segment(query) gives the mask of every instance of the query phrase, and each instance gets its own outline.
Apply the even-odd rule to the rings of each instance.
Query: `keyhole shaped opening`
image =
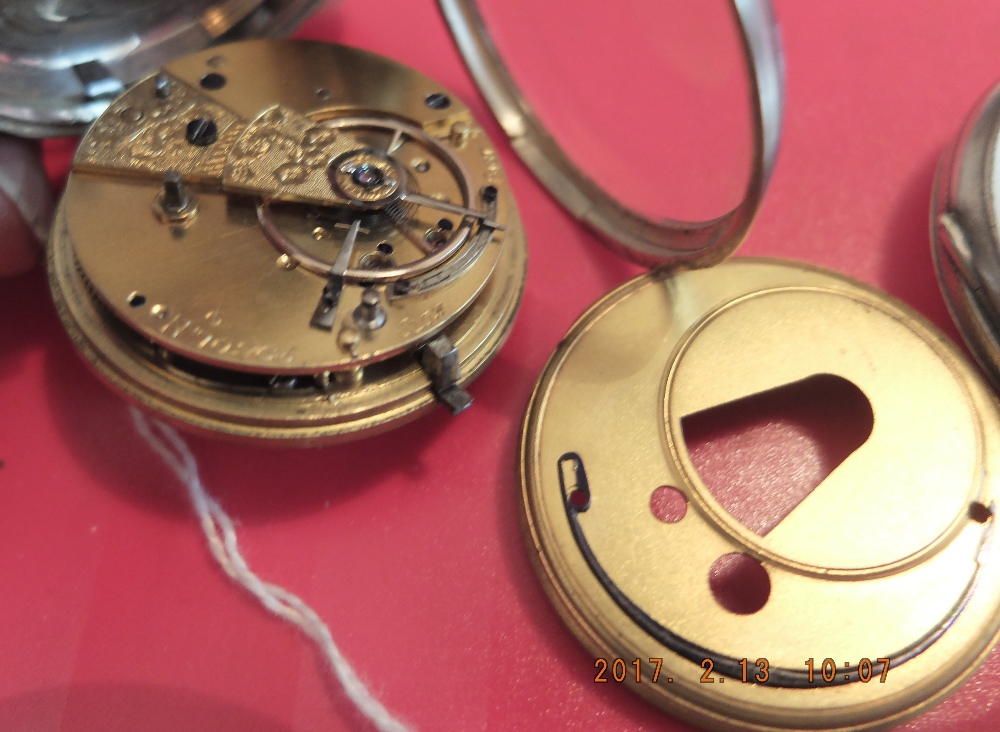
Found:
[[[871,435],[874,419],[871,403],[857,386],[840,376],[821,374],[702,411],[682,418],[682,430],[689,455],[701,479],[713,496],[739,523],[760,536],[765,536],[776,526]]]

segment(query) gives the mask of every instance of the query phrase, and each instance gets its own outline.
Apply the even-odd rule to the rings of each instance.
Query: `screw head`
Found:
[[[448,108],[452,102],[447,95],[437,92],[428,94],[425,98],[425,105],[431,109],[442,110]]]
[[[204,147],[212,144],[218,140],[218,127],[214,120],[210,118],[196,118],[188,123],[186,130],[186,138],[187,142],[195,146]]]

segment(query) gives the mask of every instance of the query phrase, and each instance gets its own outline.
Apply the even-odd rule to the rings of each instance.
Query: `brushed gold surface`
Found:
[[[876,729],[891,727],[941,699],[969,675],[994,645],[1000,628],[1000,550],[993,536],[994,516],[980,524],[970,507],[994,504],[1000,455],[1000,414],[995,400],[976,372],[934,328],[906,307],[860,283],[804,265],[763,260],[734,260],[709,270],[643,275],[613,291],[581,317],[555,352],[535,389],[522,432],[521,465],[524,528],[543,584],[567,624],[598,658],[643,659],[644,683],[628,685],[672,712],[721,730]],[[875,419],[871,436],[764,538],[745,529],[717,502],[698,475],[686,450],[679,421],[690,414],[818,374],[837,374],[858,386],[870,402]],[[807,659],[835,658],[841,676],[844,662],[893,657],[886,680],[793,688],[780,683],[701,683],[704,669],[692,653],[714,659],[716,682],[725,656],[737,660],[767,658],[774,679],[782,669],[805,673]],[[772,585],[767,603],[756,613],[741,616],[725,610],[712,595],[708,580],[713,561],[735,551],[761,560]],[[591,495],[588,509],[572,515],[560,484],[560,459],[575,452],[584,465]],[[660,485],[674,485],[688,498],[688,511],[678,523],[663,524],[650,511],[650,493]],[[653,632],[626,607],[629,603],[689,646]],[[651,684],[650,658],[663,658],[658,684]]]
[[[438,406],[427,377],[409,352],[357,372],[341,372],[356,377],[326,392],[314,388],[282,393],[266,386],[235,385],[224,371],[216,379],[200,377],[161,360],[157,349],[122,325],[90,291],[75,262],[66,238],[55,236],[49,251],[49,277],[58,313],[66,329],[89,365],[101,376],[133,401],[154,411],[184,429],[281,446],[314,446],[337,443],[384,432],[405,423]],[[485,368],[507,338],[523,294],[527,259],[526,244],[514,209],[510,236],[495,274],[475,301],[444,330],[459,350],[462,377],[459,385],[467,385]],[[64,214],[59,208],[54,227],[65,227]]]
[[[392,356],[436,333],[470,304],[492,274],[504,244],[496,237],[473,264],[446,286],[388,302],[387,324],[361,340],[356,356],[337,348],[329,333],[310,327],[310,319],[326,280],[300,267],[288,269],[277,262],[281,254],[262,232],[252,200],[234,200],[225,195],[194,189],[200,208],[196,219],[182,229],[166,226],[153,214],[151,206],[160,188],[157,183],[74,173],[68,182],[63,205],[74,252],[89,282],[116,315],[145,337],[192,359],[243,371],[301,373],[350,368]],[[378,229],[361,234],[354,256],[355,266],[384,240],[394,245],[394,255],[422,254],[400,234]],[[352,313],[360,300],[361,286],[348,284],[342,293],[334,332],[353,324]],[[320,240],[327,260],[333,261],[346,229],[331,227],[331,238]],[[294,211],[288,224],[304,238],[319,224]],[[147,302],[139,308],[129,305],[132,293],[141,293]]]
[[[507,334],[523,290],[526,257],[523,228],[490,142],[460,101],[451,97],[447,110],[430,109],[426,95],[448,93],[423,75],[370,53],[321,43],[254,41],[220,47],[179,60],[167,68],[169,95],[158,97],[153,77],[137,84],[110,107],[81,142],[53,230],[50,280],[65,323],[91,364],[132,397],[189,426],[270,441],[322,442],[387,427],[434,404],[428,379],[412,352],[443,332],[458,346],[464,384],[486,364]],[[178,172],[193,203],[187,211],[170,217],[163,211],[164,174]],[[338,294],[329,329],[313,326],[313,315],[334,280]],[[199,117],[216,123],[216,140],[203,144],[188,142],[188,124]],[[358,320],[364,288],[377,292],[385,322]],[[200,79],[218,67],[224,71],[224,84],[201,88]],[[376,169],[374,182],[354,175],[357,168]],[[468,126],[459,140],[450,132],[455,119]]]

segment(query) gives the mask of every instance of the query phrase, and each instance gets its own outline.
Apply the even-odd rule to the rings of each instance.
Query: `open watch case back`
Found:
[[[529,550],[546,591],[570,629],[597,657],[639,659],[639,672],[658,679],[635,690],[673,713],[718,730],[881,729],[922,711],[958,686],[994,646],[1000,614],[1000,562],[991,535],[999,427],[994,398],[957,352],[923,319],[890,298],[847,278],[785,261],[722,261],[740,244],[761,201],[776,150],[782,101],[780,51],[767,3],[735,1],[750,73],[755,143],[747,195],[730,214],[704,223],[655,220],[636,213],[590,183],[538,122],[506,71],[472,2],[442,0],[443,11],[483,93],[528,166],[579,219],[655,270],[615,289],[580,318],[551,359],[530,403],[521,439],[522,516]],[[75,343],[100,374],[134,399],[187,427],[281,444],[316,444],[386,430],[442,402],[457,412],[468,403],[462,387],[496,352],[508,331],[524,285],[525,243],[514,203],[486,136],[457,99],[430,79],[380,57],[342,47],[260,41],[192,53],[135,83],[102,114],[83,140],[55,223],[49,272],[61,316]],[[693,469],[679,424],[692,413],[828,373],[859,386],[878,418],[871,439],[770,534],[761,538],[727,515]],[[731,552],[753,557],[771,577],[771,597],[760,613],[734,616],[715,604],[707,583],[712,560]],[[804,541],[818,521],[832,520],[845,532],[869,532],[889,505],[934,506],[899,523],[885,543],[845,553],[842,543]],[[683,495],[689,510],[681,520],[664,526],[649,510],[649,492],[664,484]],[[861,627],[816,614],[873,598],[889,598]],[[833,654],[845,679],[832,683],[803,664]],[[73,72],[85,95],[110,90],[93,66]],[[636,553],[652,548],[672,561],[644,564]],[[706,659],[726,686],[703,684]],[[931,421],[947,440],[912,429]],[[869,683],[887,671],[895,684]],[[801,631],[793,643],[782,632],[790,626]]]
[[[745,197],[730,213],[706,222],[652,221],[595,186],[545,129],[500,56],[475,2],[441,0],[467,65],[524,162],[570,212],[634,260],[660,267],[615,289],[585,312],[562,340],[537,384],[522,427],[520,453],[523,531],[537,573],[564,622],[617,682],[622,664],[635,679],[629,688],[678,715],[713,730],[886,729],[918,714],[953,691],[991,651],[1000,631],[1000,550],[993,538],[1000,419],[996,401],[981,377],[930,323],[900,302],[851,279],[791,261],[723,260],[740,244],[757,210],[773,164],[782,108],[782,66],[776,29],[767,3],[735,2],[750,79],[754,136],[753,161]],[[836,379],[858,389],[870,407],[873,425],[867,440],[769,531],[755,531],[734,517],[698,474],[685,442],[684,419],[815,379]],[[734,555],[755,563],[766,579],[765,603],[748,610],[726,610],[710,585],[715,565]],[[657,513],[657,496],[667,490],[684,506],[669,518]],[[887,541],[847,542],[844,537],[878,536]]]

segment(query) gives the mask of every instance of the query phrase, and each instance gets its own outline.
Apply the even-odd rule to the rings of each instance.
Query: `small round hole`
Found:
[[[133,123],[141,121],[144,115],[141,111],[133,107],[128,107],[120,112],[121,118],[128,122]]]
[[[442,218],[438,221],[437,226],[440,230],[445,231],[453,231],[454,225],[450,220]]]
[[[569,494],[569,501],[571,506],[579,510],[585,510],[589,505],[590,500],[588,495],[584,490],[576,489]]]
[[[425,98],[425,102],[428,107],[435,110],[442,110],[448,108],[451,103],[450,97],[442,93],[431,93]]]
[[[379,252],[386,255],[391,255],[394,250],[393,246],[387,241],[382,241],[376,247]]]
[[[498,190],[495,186],[490,185],[483,187],[481,194],[483,199],[486,203],[490,203],[494,202],[497,198],[498,194]]]
[[[671,486],[662,486],[653,491],[650,501],[650,509],[656,518],[665,523],[675,523],[679,521],[685,516],[687,508],[687,499],[681,491]]]
[[[974,521],[981,524],[985,524],[993,518],[993,511],[990,507],[978,502],[973,502],[969,508],[969,517]]]
[[[132,307],[142,307],[146,302],[146,297],[138,292],[133,292],[128,296],[127,300],[128,304]]]
[[[430,168],[430,163],[425,160],[414,160],[411,164],[414,169],[419,173],[426,173]]]
[[[759,561],[745,554],[731,553],[722,556],[713,563],[709,573],[709,586],[716,601],[729,612],[740,615],[754,614],[765,606],[769,597],[771,585],[767,571]]]
[[[211,72],[201,77],[200,84],[203,89],[214,91],[223,88],[227,82],[226,76],[216,72]]]

